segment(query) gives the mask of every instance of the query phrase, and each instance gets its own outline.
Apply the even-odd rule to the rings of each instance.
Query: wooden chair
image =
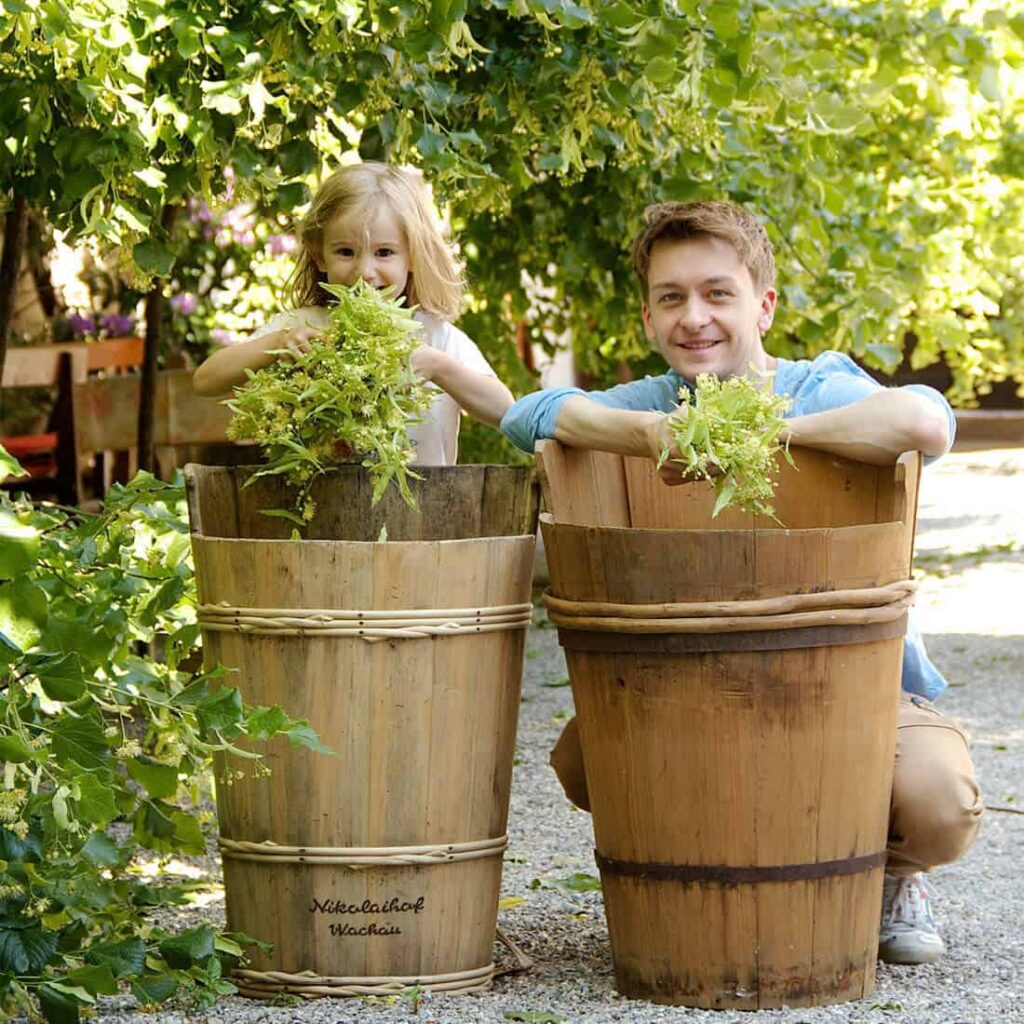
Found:
[[[188,461],[203,460],[197,447],[216,446],[219,452],[217,461],[232,462],[247,461],[253,446],[236,446],[227,441],[226,430],[232,414],[220,401],[201,397],[192,390],[190,370],[167,370],[158,372],[154,416],[154,439],[158,474],[165,478]],[[137,470],[137,452],[134,443],[136,435],[142,381],[136,376],[92,378],[73,387],[76,453],[81,464],[99,451],[129,451],[129,476]]]
[[[0,443],[26,467],[30,477],[9,481],[3,486],[37,495],[52,495],[64,504],[76,504],[80,496],[80,467],[77,460],[72,392],[76,382],[84,382],[89,371],[85,346],[43,345],[11,348],[7,351],[2,380],[2,389],[33,388],[56,388],[56,400],[45,431],[41,434],[1,437]]]

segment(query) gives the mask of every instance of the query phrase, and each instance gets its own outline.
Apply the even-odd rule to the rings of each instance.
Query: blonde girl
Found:
[[[423,343],[412,353],[412,369],[440,390],[423,421],[409,429],[420,465],[446,465],[456,463],[460,409],[495,427],[514,400],[471,339],[451,323],[461,306],[463,283],[458,264],[444,236],[427,184],[415,169],[368,162],[339,169],[320,187],[299,229],[301,248],[292,281],[293,308],[273,318],[243,343],[214,352],[195,372],[192,385],[199,394],[217,397],[246,382],[245,370],[265,367],[282,354],[306,352],[311,339],[327,328],[329,295],[320,282],[350,286],[360,279],[403,298],[408,305],[418,307],[414,317],[423,324]]]

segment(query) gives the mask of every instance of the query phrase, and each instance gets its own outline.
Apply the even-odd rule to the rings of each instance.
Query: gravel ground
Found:
[[[917,968],[879,967],[876,992],[862,1002],[827,1008],[742,1013],[671,1008],[620,998],[613,988],[610,954],[600,894],[567,892],[552,886],[574,872],[593,874],[591,819],[566,802],[547,763],[547,754],[572,706],[563,659],[553,629],[535,627],[530,633],[510,822],[510,846],[502,895],[522,900],[500,912],[499,927],[537,961],[531,973],[501,977],[487,994],[378,1000],[323,1000],[291,1006],[270,1006],[238,998],[227,999],[203,1014],[162,1011],[156,1017],[171,1024],[190,1020],[210,1024],[323,1024],[420,1020],[440,1024],[481,1024],[508,1020],[645,1024],[664,1021],[777,1021],[798,1024],[897,1022],[904,1024],[983,1024],[1024,1019],[1024,878],[1015,860],[1024,842],[1024,816],[990,809],[976,846],[962,862],[935,873],[936,914],[949,951],[936,965]],[[989,805],[1024,809],[1024,616],[1019,595],[1024,592],[1024,450],[953,454],[926,472],[919,512],[918,551],[922,591],[918,603],[931,654],[952,683],[940,706],[965,724],[973,736],[978,774]],[[106,1024],[140,1024],[155,1018],[134,1012],[132,998],[104,1000],[95,1019]],[[182,923],[222,919],[222,902],[217,898],[182,915]],[[498,948],[499,962],[508,963],[508,954]]]

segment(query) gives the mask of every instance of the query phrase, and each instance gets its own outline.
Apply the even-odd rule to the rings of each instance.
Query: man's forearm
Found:
[[[653,458],[658,458],[664,441],[659,434],[666,418],[662,413],[612,408],[593,401],[581,395],[573,395],[565,400],[559,409],[555,432],[556,439],[567,445],[601,450],[626,455]]]
[[[927,398],[897,389],[887,389],[841,408],[794,418],[788,421],[781,438],[794,444],[815,448],[860,461],[877,464],[891,464],[905,451],[919,451],[928,456],[942,455],[949,447],[949,429],[947,419],[940,408]]]

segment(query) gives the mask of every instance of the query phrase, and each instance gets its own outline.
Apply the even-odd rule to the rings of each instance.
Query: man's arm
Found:
[[[600,404],[582,395],[572,395],[564,400],[559,410],[554,435],[558,441],[571,446],[601,450],[625,455],[658,458],[667,439],[666,416],[660,412],[640,411],[611,407]]]
[[[951,442],[948,416],[937,402],[904,388],[892,388],[878,391],[851,404],[830,410],[789,419],[781,438],[794,444],[815,448],[860,461],[876,464],[891,464],[905,451],[921,451],[927,458],[945,454]]]

